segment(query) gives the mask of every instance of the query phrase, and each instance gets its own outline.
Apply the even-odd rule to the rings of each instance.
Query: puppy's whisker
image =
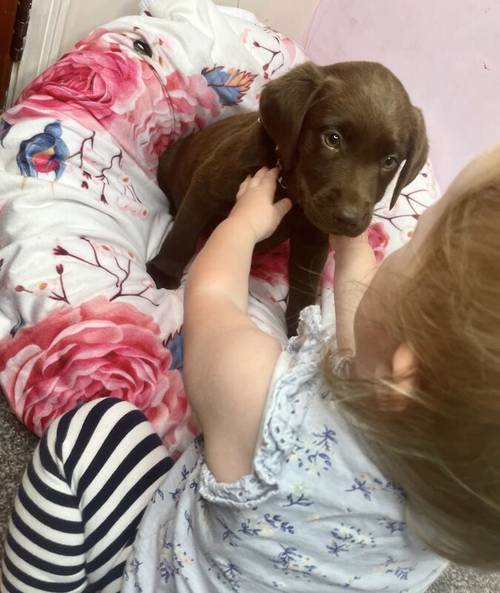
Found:
[[[306,273],[319,278],[322,274],[322,270],[318,272],[318,271],[312,268],[307,267],[303,266],[300,266],[299,269],[304,272],[306,272]]]
[[[306,289],[294,283],[289,285],[289,291],[293,291],[299,294],[306,295],[310,297],[315,295],[312,293],[310,288]]]

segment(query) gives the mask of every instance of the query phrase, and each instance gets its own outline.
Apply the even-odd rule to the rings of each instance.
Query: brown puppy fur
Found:
[[[392,206],[403,187],[414,179],[426,161],[428,148],[424,122],[420,111],[412,105],[402,83],[381,64],[366,62],[347,62],[321,67],[307,62],[264,86],[260,101],[260,118],[257,112],[236,115],[220,121],[176,143],[161,157],[158,176],[160,186],[166,193],[176,214],[174,224],[159,253],[150,263],[148,269],[158,285],[171,288],[178,286],[183,270],[194,254],[198,240],[205,231],[226,217],[232,207],[239,184],[245,177],[263,166],[274,167],[279,159],[285,190],[278,192],[291,198],[294,205],[274,235],[258,247],[266,248],[290,237],[291,243],[289,270],[290,291],[287,310],[287,325],[290,336],[295,332],[300,310],[315,300],[318,287],[318,279],[328,253],[328,233],[355,236],[363,232],[370,222],[375,203],[380,200],[402,161],[406,160],[393,195]]]

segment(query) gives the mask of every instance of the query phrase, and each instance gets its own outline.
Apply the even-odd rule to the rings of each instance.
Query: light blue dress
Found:
[[[303,312],[298,336],[291,339],[287,349],[279,358],[270,389],[253,466],[255,472],[232,484],[218,483],[204,462],[201,442],[193,443],[166,477],[145,514],[124,577],[123,591],[127,593],[208,593],[217,592],[260,593],[282,591],[297,593],[377,592],[400,593],[423,593],[446,565],[445,561],[429,551],[408,532],[405,520],[405,495],[397,485],[385,478],[364,453],[342,419],[320,373],[319,362],[328,336],[322,327],[319,308],[312,306]]]

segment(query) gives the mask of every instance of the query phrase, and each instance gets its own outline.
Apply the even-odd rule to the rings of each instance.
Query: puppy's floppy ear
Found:
[[[420,109],[413,107],[413,125],[412,136],[410,142],[410,147],[405,164],[400,174],[394,190],[389,209],[393,208],[403,188],[407,186],[418,174],[423,167],[427,159],[429,148],[424,119]]]
[[[260,101],[260,117],[263,127],[279,148],[279,154],[284,168],[289,169],[305,116],[316,92],[319,88],[325,77],[320,68],[310,61],[294,68],[284,75],[266,84],[262,91]]]

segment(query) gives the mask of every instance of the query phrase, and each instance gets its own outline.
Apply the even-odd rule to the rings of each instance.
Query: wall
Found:
[[[138,10],[138,0],[70,0],[71,7],[67,13],[63,36],[61,42],[61,50],[63,52],[71,48],[75,42],[87,35],[90,31],[100,25],[117,18],[129,14],[137,14]]]
[[[471,157],[489,145],[500,140],[500,111],[498,95],[500,88],[500,2],[496,0],[379,0],[373,2],[363,0],[321,0],[309,36],[307,48],[312,58],[321,63],[360,59],[379,61],[391,68],[401,79],[407,88],[415,104],[423,108],[427,123],[431,142],[431,154],[439,181],[444,187]]]
[[[305,42],[308,30],[315,8],[320,0],[300,0],[294,3],[294,11],[290,10],[290,0],[215,0],[218,5],[236,6],[254,12],[262,21],[287,34],[300,42]],[[93,28],[117,17],[127,14],[133,14],[137,12],[138,0],[89,0],[72,0],[72,5],[67,17],[61,48],[66,50]]]

